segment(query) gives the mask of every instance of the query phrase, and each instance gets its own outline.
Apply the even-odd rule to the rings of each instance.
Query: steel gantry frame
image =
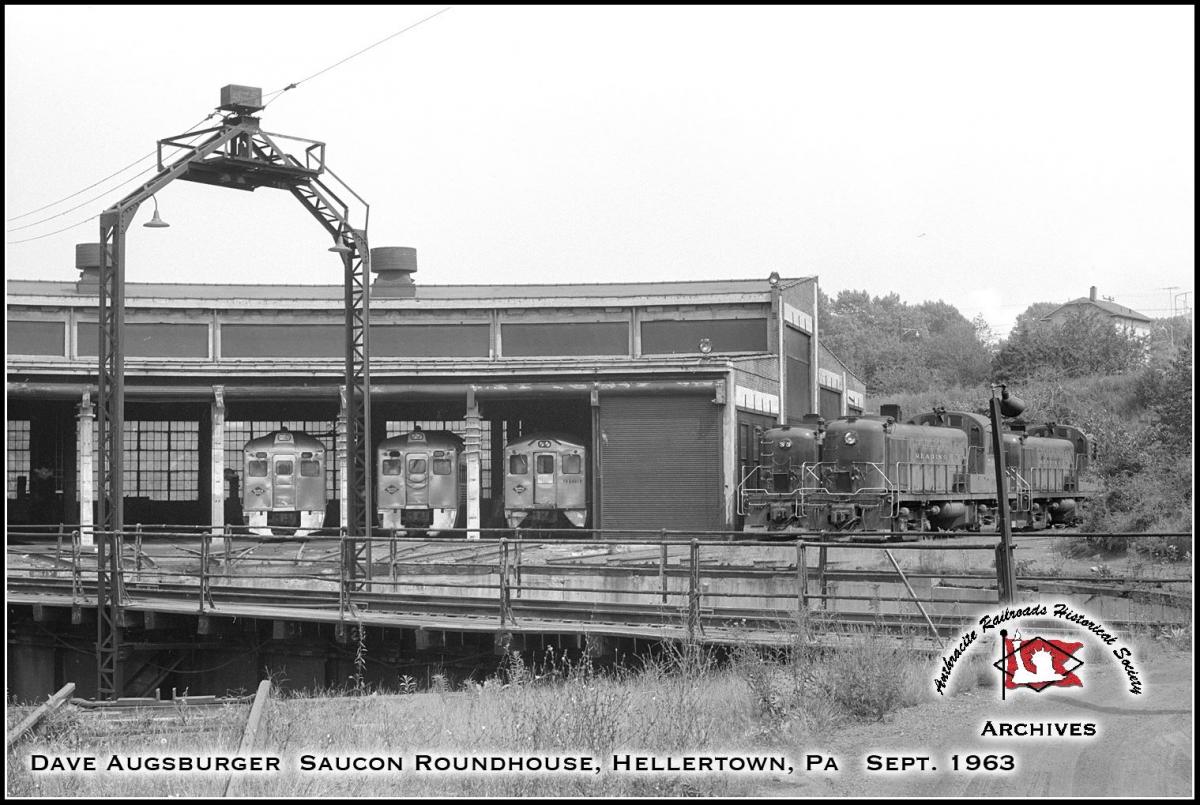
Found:
[[[350,576],[367,575],[358,559],[363,545],[369,550],[372,523],[370,499],[369,296],[370,252],[367,237],[369,205],[324,165],[324,143],[263,132],[252,113],[263,108],[255,103],[221,106],[229,112],[220,125],[158,141],[158,174],[100,214],[98,388],[98,445],[97,620],[98,698],[119,698],[123,688],[121,663],[123,591],[119,589],[124,497],[122,439],[124,427],[124,332],[126,232],[141,204],[176,179],[251,191],[261,186],[289,190],[331,235],[344,267],[345,303],[345,383],[347,399],[347,496],[340,504],[347,507],[346,549],[355,557]],[[363,205],[363,227],[353,227],[349,205],[319,178],[325,172]],[[287,152],[277,141],[287,139],[305,144],[301,158]],[[184,150],[184,154],[167,166],[163,160],[164,147]],[[198,145],[189,144],[202,135],[208,135]]]

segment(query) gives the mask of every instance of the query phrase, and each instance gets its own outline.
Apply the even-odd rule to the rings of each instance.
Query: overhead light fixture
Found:
[[[350,254],[352,250],[348,246],[338,243],[328,249],[328,251],[341,254]]]
[[[152,199],[155,205],[152,219],[144,224],[142,226],[149,228],[166,228],[171,225],[160,218],[157,203],[156,196],[152,195]]]
[[[999,387],[1001,391],[1001,395],[999,405],[1001,415],[1006,418],[1010,418],[1018,416],[1025,410],[1026,406],[1025,402],[1020,398],[1011,394],[1007,389],[1006,385],[1001,384]]]
[[[713,348],[711,339],[704,337],[699,340],[698,347],[700,352],[706,355],[711,353]]]
[[[773,288],[777,287],[780,281],[780,276],[778,272],[772,271],[768,278],[769,285]]]

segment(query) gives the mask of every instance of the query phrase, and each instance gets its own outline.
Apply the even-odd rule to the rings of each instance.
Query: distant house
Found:
[[[1134,310],[1107,300],[1097,298],[1097,286],[1091,286],[1089,296],[1078,298],[1065,303],[1041,319],[1060,326],[1074,313],[1083,312],[1089,315],[1102,316],[1110,319],[1116,328],[1136,336],[1150,336],[1152,319]]]

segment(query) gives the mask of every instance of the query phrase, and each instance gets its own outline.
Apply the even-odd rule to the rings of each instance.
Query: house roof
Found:
[[[1049,319],[1067,307],[1088,305],[1093,306],[1112,316],[1123,318],[1135,319],[1140,321],[1151,322],[1151,318],[1130,308],[1105,300],[1093,300],[1089,297],[1082,297],[1069,301],[1045,316],[1043,320]]]

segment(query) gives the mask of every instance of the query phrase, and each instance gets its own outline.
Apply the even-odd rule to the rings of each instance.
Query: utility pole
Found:
[[[1002,417],[1015,417],[1025,410],[1025,402],[1009,393],[1005,385],[993,385],[989,408],[992,430],[993,457],[997,488],[997,503],[996,510],[1000,540],[996,548],[996,564],[1000,603],[1012,604],[1016,597],[1016,573],[1006,481],[1007,473],[1001,429]]]

